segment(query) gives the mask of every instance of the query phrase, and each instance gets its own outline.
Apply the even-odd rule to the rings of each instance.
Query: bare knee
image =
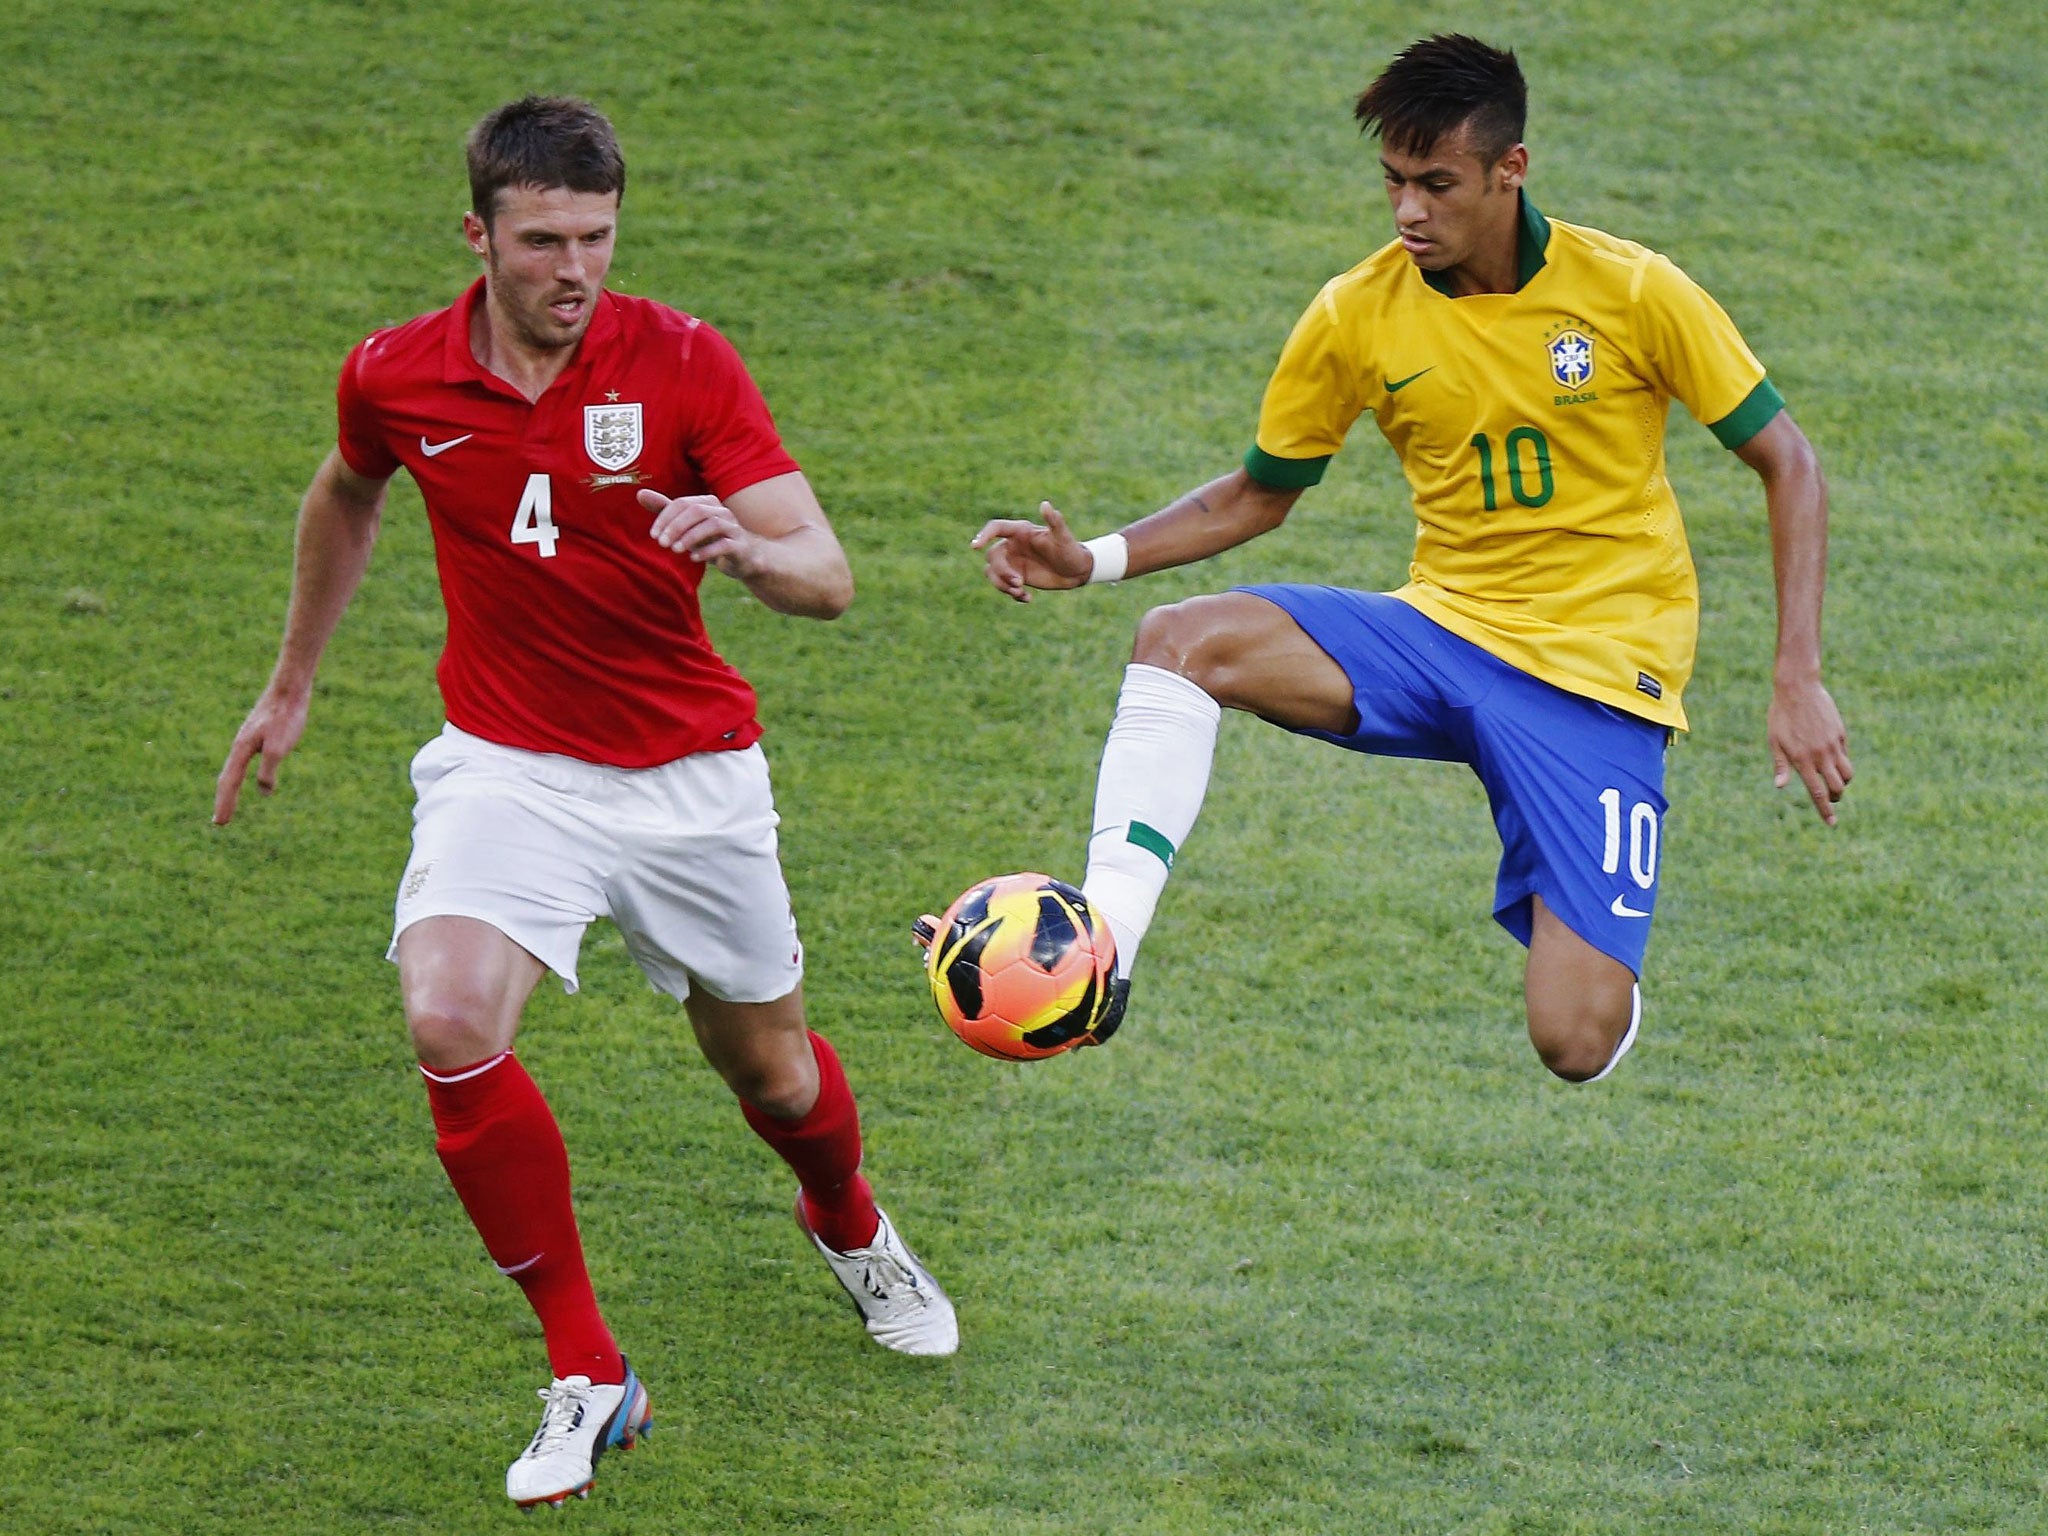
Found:
[[[1545,1066],[1560,1078],[1579,1083],[1598,1076],[1613,1063],[1633,1020],[1637,995],[1634,972],[1627,965],[1594,947],[1558,917],[1540,895],[1532,898],[1530,942],[1525,984],[1529,1038]]]
[[[430,1069],[445,1070],[466,1066],[496,1055],[510,1044],[502,1038],[503,1031],[488,1010],[431,1004],[408,1008],[407,1021],[417,1059]]]
[[[1234,668],[1243,648],[1228,622],[1227,595],[1197,597],[1149,610],[1140,622],[1133,648],[1133,662],[1174,672],[1195,684],[1220,702],[1227,704]]]
[[[808,1113],[817,1100],[820,1082],[817,1060],[799,1008],[788,1017],[748,1005],[720,1005],[694,994],[687,1004],[700,1047],[709,1062],[741,1102],[776,1120],[798,1120]]]
[[[703,1056],[744,1104],[776,1120],[797,1120],[810,1112],[819,1092],[818,1062],[806,1027],[800,987],[779,1000],[765,1003],[735,1003],[719,999],[702,990],[694,988],[684,1003]]]
[[[713,1063],[739,1100],[773,1119],[789,1121],[800,1119],[809,1112],[818,1098],[819,1082],[814,1060],[797,1061],[786,1052],[771,1054],[748,1053],[743,1058]]]
[[[543,973],[543,964],[497,928],[477,919],[437,915],[410,925],[400,936],[397,947],[403,1007],[416,1053],[422,1064],[441,1071],[476,1063],[512,1047],[525,1000]]]
[[[1532,999],[1529,1009],[1528,1026],[1530,1040],[1547,1070],[1566,1081],[1583,1082],[1598,1076],[1612,1062],[1630,1024],[1632,1010],[1627,999],[1618,1009],[1611,1001],[1583,999],[1566,1005],[1553,1002],[1541,1005]]]

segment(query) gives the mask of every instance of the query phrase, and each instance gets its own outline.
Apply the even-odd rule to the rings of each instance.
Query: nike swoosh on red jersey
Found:
[[[438,444],[430,444],[423,434],[420,439],[420,447],[423,454],[430,458],[469,440],[475,434],[466,434]]]

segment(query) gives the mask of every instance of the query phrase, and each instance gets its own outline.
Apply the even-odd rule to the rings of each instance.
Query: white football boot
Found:
[[[537,1391],[546,1404],[539,1428],[525,1452],[507,1469],[506,1494],[527,1512],[540,1505],[560,1506],[572,1497],[587,1497],[593,1483],[595,1462],[608,1448],[631,1449],[652,1426],[649,1396],[629,1364],[622,1384],[595,1385],[583,1374],[553,1380],[549,1388]]]
[[[946,1356],[958,1350],[959,1334],[956,1315],[950,1299],[896,1231],[886,1214],[878,1210],[879,1226],[868,1246],[842,1253],[827,1246],[809,1226],[800,1194],[796,1204],[796,1219],[855,1304],[870,1335],[886,1348],[914,1356]]]

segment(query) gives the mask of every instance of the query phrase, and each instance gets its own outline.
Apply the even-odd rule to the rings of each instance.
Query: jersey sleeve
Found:
[[[401,463],[391,452],[372,405],[362,388],[361,373],[363,359],[377,338],[373,336],[358,344],[349,354],[342,367],[337,384],[338,447],[350,469],[366,479],[384,480],[395,474]]]
[[[1346,345],[1332,293],[1327,286],[1297,321],[1265,390],[1254,444],[1243,460],[1248,474],[1262,484],[1282,488],[1303,488],[1318,483],[1363,407],[1359,386],[1361,374]]]
[[[695,408],[687,414],[692,426],[683,449],[713,495],[723,498],[769,478],[800,469],[783,446],[765,401],[733,345],[712,327],[700,322],[694,330],[687,366]]]
[[[1729,317],[1710,295],[1665,257],[1650,255],[1639,278],[1639,334],[1654,383],[1678,400],[1730,450],[1741,447],[1783,409],[1783,399]]]

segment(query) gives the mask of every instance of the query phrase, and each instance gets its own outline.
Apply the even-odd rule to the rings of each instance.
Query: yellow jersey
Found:
[[[1442,277],[1419,270],[1396,240],[1325,286],[1294,328],[1267,388],[1246,470],[1261,483],[1288,488],[1315,484],[1358,416],[1369,411],[1399,457],[1413,494],[1418,534],[1408,584],[1394,594],[1467,641],[1554,685],[1677,729],[1687,725],[1680,698],[1695,661],[1698,583],[1664,456],[1668,402],[1676,397],[1729,448],[1738,448],[1782,410],[1783,400],[1725,312],[1663,255],[1595,230],[1548,219],[1522,198],[1517,292],[1452,298]]]

